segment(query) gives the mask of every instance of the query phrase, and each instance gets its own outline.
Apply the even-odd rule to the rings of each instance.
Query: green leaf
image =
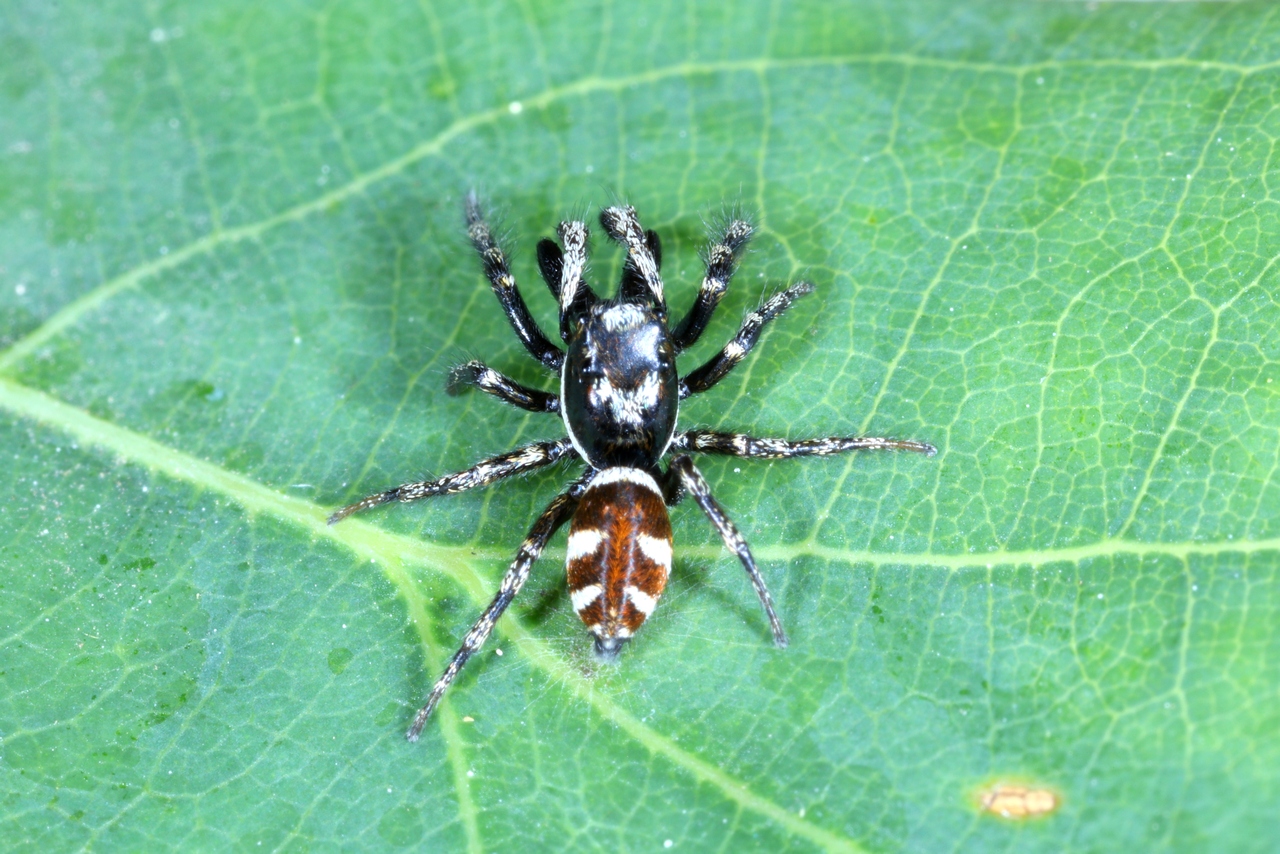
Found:
[[[1279,14],[1270,5],[630,4],[548,3],[289,6],[211,1],[150,7],[9,4],[0,32],[0,838],[28,849],[834,850],[1267,850],[1280,800],[1280,311]],[[817,284],[722,385],[682,407],[680,423],[774,435],[887,434],[937,443],[938,457],[880,454],[769,463],[706,459],[707,479],[751,541],[793,644],[776,651],[747,580],[690,501],[676,509],[677,569],[661,606],[615,667],[598,666],[563,589],[563,533],[415,746],[401,733],[540,510],[573,475],[570,467],[425,504],[388,507],[328,528],[325,513],[362,495],[563,431],[558,422],[443,389],[448,367],[474,355],[526,383],[553,386],[512,337],[460,229],[460,198],[473,185],[497,206],[529,304],[549,329],[554,305],[536,278],[532,247],[562,218],[625,197],[663,237],[668,294],[682,308],[700,281],[704,222],[735,208],[752,213],[761,231],[710,330],[682,366],[707,358],[765,293],[803,277]],[[981,804],[1000,783],[1051,793],[1049,815],[1001,819]],[[592,280],[610,288],[622,259],[597,239]]]

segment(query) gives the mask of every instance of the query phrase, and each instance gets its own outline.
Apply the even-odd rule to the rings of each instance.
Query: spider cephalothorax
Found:
[[[575,450],[595,469],[622,465],[644,468],[655,466],[674,436],[679,397],[679,379],[676,372],[674,347],[663,319],[649,307],[626,303],[598,303],[573,328],[561,377],[560,396],[564,421]]]
[[[478,650],[527,579],[532,566],[556,530],[569,521],[566,566],[572,605],[594,637],[596,652],[611,659],[652,612],[666,584],[672,566],[672,531],[666,508],[691,495],[744,566],[767,615],[776,645],[786,647],[787,639],[746,541],[714,498],[689,454],[707,453],[749,458],[777,458],[831,454],[862,449],[903,449],[932,455],[935,449],[928,443],[878,438],[837,437],[792,441],[702,430],[677,431],[679,400],[715,386],[755,345],[764,326],[813,288],[803,281],[779,293],[747,316],[736,335],[708,362],[680,378],[675,357],[698,340],[724,293],[753,227],[739,219],[728,224],[706,251],[706,273],[692,309],[672,331],[659,271],[662,251],[657,233],[642,229],[631,206],[610,207],[601,212],[601,226],[628,254],[617,298],[601,300],[584,280],[588,231],[584,222],[562,222],[558,229],[561,244],[545,239],[538,246],[539,268],[560,308],[560,332],[568,354],[549,341],[532,318],[473,195],[466,208],[469,237],[482,259],[486,274],[519,339],[536,360],[560,375],[559,395],[526,387],[475,360],[453,370],[450,392],[470,384],[524,410],[561,414],[568,436],[536,443],[481,462],[468,470],[431,481],[410,483],[367,497],[332,514],[330,524],[373,506],[463,491],[575,457],[586,463],[586,471],[549,504],[521,545],[493,601],[470,630],[408,730],[407,737],[415,741],[435,706],[470,656]],[[672,451],[675,455],[663,471],[661,460]]]

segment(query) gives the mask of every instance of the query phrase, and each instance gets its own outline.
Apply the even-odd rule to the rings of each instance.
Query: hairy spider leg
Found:
[[[576,455],[569,437],[529,444],[513,451],[483,460],[467,470],[433,480],[409,483],[367,497],[335,512],[328,519],[328,524],[333,524],[351,515],[391,502],[408,502],[434,496],[452,494],[487,485],[503,479],[547,466],[565,457]]]
[[[465,636],[461,645],[433,687],[425,703],[415,716],[405,736],[411,742],[417,741],[426,722],[445,692],[471,656],[481,648],[497,621],[524,585],[534,564],[544,549],[549,539],[573,513],[577,506],[592,472],[588,471],[550,503],[535,523],[519,548],[493,600]]]
[[[746,316],[738,332],[716,355],[681,379],[679,393],[681,399],[708,390],[725,377],[755,346],[765,325],[779,316],[799,297],[812,292],[813,286],[806,282],[800,282],[773,296],[760,307]]]
[[[557,233],[563,246],[562,266],[560,280],[559,306],[561,330],[566,342],[572,333],[571,321],[584,312],[598,300],[585,281],[588,229],[583,221],[565,221],[558,224]]]
[[[666,311],[663,283],[659,274],[661,251],[660,242],[656,233],[642,229],[633,206],[626,205],[606,208],[601,211],[600,220],[603,228],[610,238],[624,246],[629,251],[619,292],[619,299],[624,302],[639,302],[652,304],[661,317],[665,319]]]
[[[637,266],[632,260],[629,252],[624,266],[619,289],[619,297],[629,301],[648,302],[651,298],[651,291]],[[660,236],[653,230],[644,230],[644,242],[653,260],[653,265],[660,273],[662,261],[662,248]]]
[[[464,386],[473,386],[509,404],[530,412],[559,413],[560,408],[558,395],[526,386],[509,378],[478,360],[473,360],[452,369],[445,389],[451,395],[458,395]]]
[[[489,226],[484,218],[476,195],[472,192],[467,197],[465,211],[468,234],[473,246],[481,258],[485,273],[516,334],[531,355],[550,370],[559,371],[563,362],[563,352],[547,338],[531,315],[510,271],[506,255],[494,240]]]
[[[558,300],[561,314],[565,314],[574,301],[579,287],[583,282],[587,257],[587,229],[585,223],[578,221],[564,221],[559,224],[557,232],[563,246],[563,253],[561,259],[560,283]]]
[[[672,563],[672,531],[662,491],[653,476],[638,467],[612,466],[595,472],[574,514],[570,528],[566,556],[568,586],[574,610],[593,635],[596,654],[610,661],[652,613],[669,577]]]
[[[564,249],[548,238],[540,241],[537,247],[537,254],[539,269],[559,307],[560,329],[561,338],[567,343],[572,336],[574,320],[581,316],[600,299],[585,281],[588,231],[586,224],[580,221],[564,221],[559,224],[557,232]]]
[[[711,494],[709,486],[687,454],[674,457],[669,466],[667,476],[679,482],[667,489],[678,501],[681,491],[687,491],[694,498],[721,536],[726,546],[737,555],[749,577],[769,620],[775,644],[779,649],[788,646],[788,639],[776,613],[773,601],[766,584],[756,565],[747,543],[732,521]]]
[[[758,437],[742,434],[695,429],[676,434],[670,446],[670,450],[706,453],[756,459],[776,459],[809,456],[822,456],[861,450],[903,450],[933,456],[937,449],[929,443],[910,440],[901,440],[873,437],[832,437],[798,440]]]
[[[706,271],[695,301],[689,312],[671,334],[677,353],[693,346],[705,329],[727,289],[735,270],[742,250],[750,240],[754,230],[751,224],[743,220],[734,220],[727,225],[717,241],[708,247],[705,254]]]

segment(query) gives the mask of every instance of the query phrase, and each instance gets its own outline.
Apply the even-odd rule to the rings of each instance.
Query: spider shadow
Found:
[[[729,614],[734,622],[740,622],[750,635],[758,635],[766,642],[771,643],[769,624],[749,581],[736,560],[721,567],[717,559],[682,560],[677,557],[663,602],[668,607],[668,616],[673,616],[677,610],[683,611],[683,618],[693,634],[700,633],[702,624],[697,621],[696,615],[704,610],[705,606],[694,611],[685,607],[696,596],[709,602],[711,612],[718,614]],[[732,571],[736,566],[739,571],[735,580]]]
[[[521,617],[532,626],[543,627],[558,617],[563,609],[571,607],[567,586],[567,577],[561,570],[552,577],[544,577],[541,585],[527,589],[525,605],[521,612]]]

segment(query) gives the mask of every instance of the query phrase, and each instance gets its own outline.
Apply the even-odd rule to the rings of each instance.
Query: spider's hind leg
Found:
[[[580,499],[593,472],[589,471],[551,502],[538,519],[520,546],[515,557],[501,583],[498,593],[465,636],[463,642],[433,687],[424,705],[417,713],[405,737],[410,741],[417,741],[426,722],[445,692],[471,656],[481,648],[498,620],[524,585],[534,564],[544,549],[551,536],[570,518]]]
[[[788,645],[788,639],[776,613],[773,601],[766,584],[756,565],[748,544],[727,514],[711,494],[709,486],[688,455],[679,455],[672,460],[668,472],[668,477],[678,481],[679,487],[688,492],[695,500],[720,534],[725,545],[737,555],[749,577],[768,618],[776,646],[783,648]]]

